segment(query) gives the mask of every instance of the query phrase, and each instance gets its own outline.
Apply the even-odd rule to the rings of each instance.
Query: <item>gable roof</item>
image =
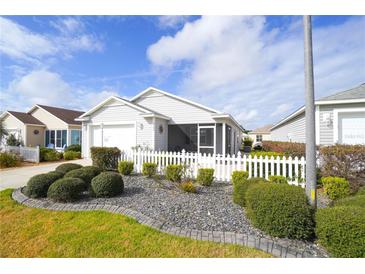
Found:
[[[319,101],[323,101],[342,100],[363,99],[365,99],[365,83],[362,84],[354,88],[336,93],[332,95],[324,97],[318,100]]]
[[[64,122],[68,124],[81,125],[81,121],[78,121],[74,120],[85,112],[82,111],[74,110],[56,107],[36,104],[32,109],[27,112],[30,113],[37,107],[43,109],[58,118]]]
[[[0,116],[4,117],[6,113],[7,114],[11,115],[20,121],[25,124],[29,124],[36,125],[44,126],[44,124],[40,121],[31,115],[27,113],[14,111],[6,111]]]
[[[269,124],[262,127],[258,128],[257,128],[249,132],[249,134],[252,133],[254,134],[257,133],[269,134],[271,132],[270,130],[273,125],[271,124]]]

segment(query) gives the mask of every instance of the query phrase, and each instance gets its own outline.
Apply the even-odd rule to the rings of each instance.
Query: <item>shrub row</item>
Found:
[[[274,152],[282,154],[286,156],[299,157],[305,156],[305,144],[303,143],[288,142],[268,141],[263,141],[262,144],[262,149],[265,151],[270,152]]]

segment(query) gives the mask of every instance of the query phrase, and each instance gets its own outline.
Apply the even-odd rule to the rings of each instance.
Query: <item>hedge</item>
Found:
[[[278,153],[283,154],[286,156],[299,157],[305,156],[305,144],[303,143],[288,142],[268,141],[263,141],[262,144],[262,149],[265,151],[274,152]]]
[[[365,195],[354,195],[356,196],[352,196],[337,200],[336,202],[335,200],[335,206],[354,206],[361,207],[365,208]]]
[[[236,174],[236,176],[232,175],[233,191],[233,202],[243,207],[246,205],[246,193],[250,186],[255,185],[259,183],[263,183],[268,182],[263,178],[252,178],[248,179],[242,175]]]
[[[121,153],[120,149],[116,147],[91,147],[90,149],[92,161],[93,165],[98,167],[103,170],[117,170],[118,164],[119,158],[120,160]]]
[[[120,194],[124,191],[124,184],[122,176],[119,173],[115,172],[109,171],[107,172],[103,172],[97,176],[92,179],[91,184],[92,190],[96,197],[111,197],[116,196]]]
[[[118,169],[119,173],[123,174],[124,175],[129,175],[133,172],[134,166],[134,162],[132,161],[120,161],[118,165]]]
[[[58,166],[57,166],[55,170],[64,174],[65,174],[72,170],[82,168],[82,165],[77,164],[73,163],[64,163],[66,164],[62,164]]]
[[[71,151],[72,150],[64,152],[64,159],[67,160],[71,160],[80,159],[81,157],[81,152]]]
[[[58,171],[53,171],[48,173],[35,175],[28,180],[27,185],[25,189],[25,193],[28,197],[33,198],[38,198],[45,197],[47,196],[47,192],[51,184],[57,180],[63,177],[63,173],[57,172]]]
[[[79,199],[82,193],[85,189],[86,188],[85,183],[82,179],[78,178],[63,178],[54,182],[49,188],[47,193],[47,197],[57,202],[72,202]]]
[[[313,211],[308,202],[304,191],[301,187],[283,184],[257,184],[249,187],[246,194],[246,209],[247,215],[254,225],[263,231],[275,237],[284,237],[294,239],[311,239],[314,234],[314,228]]]
[[[288,182],[287,178],[283,176],[275,175],[271,175],[273,176],[269,176],[269,181],[273,183],[282,184],[287,184]]]
[[[200,168],[199,170],[198,168],[197,182],[204,186],[210,186],[212,183],[214,179],[214,169],[212,168]]]
[[[331,208],[318,209],[316,215],[316,234],[320,244],[321,244],[330,252],[332,256],[339,257],[354,257],[365,258],[365,208],[357,207],[333,207]]]
[[[332,200],[343,198],[349,195],[350,193],[350,185],[348,181],[346,179],[337,177],[323,177],[322,176],[321,181],[323,185],[324,193]]]
[[[157,170],[157,165],[158,164],[154,163],[145,162],[144,164],[143,162],[142,170],[142,174],[146,176],[151,177],[155,175]]]
[[[181,179],[183,171],[183,166],[181,165],[169,165],[166,167],[165,174],[166,178],[171,181],[176,182],[181,181]]]

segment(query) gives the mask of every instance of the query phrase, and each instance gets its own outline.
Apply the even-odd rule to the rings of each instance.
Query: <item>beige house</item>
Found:
[[[41,105],[36,105],[26,112],[5,111],[0,117],[3,127],[11,134],[13,134],[22,141],[24,146],[39,146],[54,147],[59,151],[72,144],[81,144],[81,122],[73,120],[83,114],[84,112],[67,109]]]
[[[271,133],[270,128],[273,126],[270,124],[259,128],[257,128],[248,133],[248,136],[254,141],[254,145],[263,141],[270,141],[271,139]]]

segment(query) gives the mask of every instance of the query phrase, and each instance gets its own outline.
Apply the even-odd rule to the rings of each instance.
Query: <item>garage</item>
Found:
[[[338,132],[339,142],[343,144],[352,144],[350,145],[359,144],[365,144],[365,112],[347,112],[341,113],[341,111],[338,115]]]
[[[91,146],[117,147],[122,150],[128,150],[132,148],[130,147],[136,146],[136,131],[135,124],[118,124],[116,125],[102,125],[104,126],[99,125],[91,127]]]

